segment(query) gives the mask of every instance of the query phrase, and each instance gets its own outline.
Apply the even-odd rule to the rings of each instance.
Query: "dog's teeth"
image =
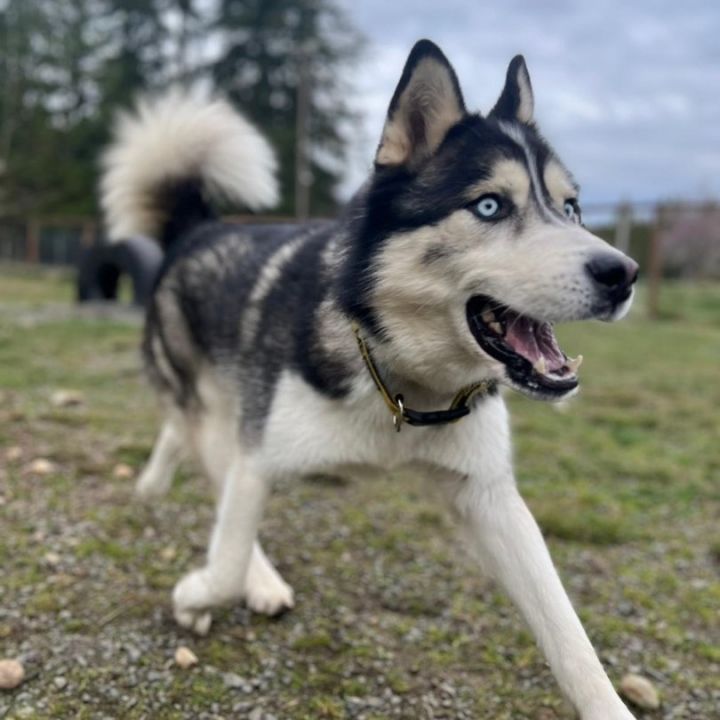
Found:
[[[499,335],[502,335],[503,333],[502,325],[498,322],[491,322],[487,324],[493,331]]]
[[[495,316],[493,311],[489,310],[485,310],[482,314],[481,316],[483,320],[486,324],[490,324],[494,322],[495,320]]]
[[[575,374],[581,365],[583,361],[583,355],[579,355],[575,358],[569,358],[567,364],[568,367],[573,374]]]
[[[547,367],[545,359],[542,355],[534,364],[533,367],[535,371],[544,376],[547,372]]]

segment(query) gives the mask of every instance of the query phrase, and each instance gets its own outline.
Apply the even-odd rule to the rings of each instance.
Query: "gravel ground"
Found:
[[[156,416],[137,366],[137,321],[117,316],[100,320],[56,310],[39,313],[3,303],[0,327],[0,558],[0,657],[19,658],[27,674],[20,688],[0,692],[0,718],[247,718],[254,720],[321,718],[454,718],[557,720],[572,717],[522,622],[498,589],[481,577],[459,551],[451,525],[412,476],[360,482],[323,478],[281,485],[274,494],[261,534],[268,553],[296,591],[297,609],[271,621],[237,606],[217,613],[209,637],[199,639],[179,629],[172,620],[169,597],[174,581],[202,560],[213,513],[204,480],[188,465],[168,497],[156,507],[141,506],[132,496],[132,482],[150,448]],[[518,430],[533,439],[519,442],[520,481],[546,532],[561,574],[615,683],[628,671],[649,677],[661,694],[661,709],[637,714],[644,718],[708,720],[720,717],[720,603],[717,475],[719,454],[700,456],[701,472],[675,447],[677,467],[665,456],[661,467],[685,480],[671,491],[655,479],[654,446],[627,449],[628,461],[604,455],[596,444],[602,423],[617,422],[617,398],[603,407],[604,386],[598,387],[596,404],[580,405],[571,421],[545,407],[518,405]],[[198,656],[198,665],[181,670],[172,659],[178,646],[187,646]],[[598,480],[574,481],[577,463],[600,464]],[[699,421],[706,436],[716,427],[714,396],[692,401],[714,405]],[[81,393],[77,404],[56,408],[52,397],[60,388]],[[564,432],[573,452],[547,457]],[[619,476],[627,495],[616,493]]]

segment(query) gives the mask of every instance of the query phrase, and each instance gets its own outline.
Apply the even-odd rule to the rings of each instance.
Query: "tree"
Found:
[[[0,0],[0,215],[85,215],[95,213],[98,161],[109,136],[115,112],[130,107],[139,93],[161,91],[177,79],[189,83],[212,80],[255,120],[275,144],[281,164],[285,203],[280,212],[292,213],[296,164],[298,95],[307,97],[308,138],[313,149],[308,166],[313,178],[311,211],[325,214],[335,206],[334,192],[344,154],[343,124],[352,119],[342,81],[342,66],[357,55],[358,38],[333,0],[167,0]],[[202,56],[213,46],[217,60],[209,62]],[[305,93],[299,93],[300,78],[305,76]]]
[[[40,34],[48,35],[50,30],[41,11],[40,3],[36,0],[8,0],[0,10],[0,211],[18,201],[18,190],[29,178],[21,162],[21,149],[26,146],[25,140],[30,136],[46,138],[50,131],[49,118],[41,104],[42,86],[34,77],[33,38]]]
[[[101,93],[101,113],[104,119],[108,119],[120,108],[128,108],[140,93],[155,87],[161,87],[167,79],[167,45],[170,34],[164,20],[164,14],[169,3],[165,0],[105,0],[107,4],[106,12],[102,20],[105,26],[103,32],[109,43],[105,60],[99,72],[99,82]]]
[[[360,39],[343,12],[332,0],[221,0],[215,27],[223,49],[219,58],[211,67],[214,81],[269,137],[277,151],[281,167],[282,203],[279,212],[289,214],[296,210],[295,187],[297,152],[298,99],[305,92],[308,108],[309,169],[311,178],[310,214],[326,214],[336,207],[335,188],[339,179],[346,148],[343,130],[354,118],[347,102],[343,70],[360,52]]]
[[[0,213],[21,215],[56,214],[88,215],[95,211],[98,158],[108,139],[112,117],[118,108],[128,106],[137,93],[166,80],[164,55],[167,35],[162,16],[171,0],[8,0],[0,16],[0,31],[5,42],[0,43],[0,72],[5,81],[0,104],[0,160],[4,169],[0,181]]]

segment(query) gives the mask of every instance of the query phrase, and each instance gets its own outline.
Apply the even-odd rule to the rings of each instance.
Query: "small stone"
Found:
[[[17,687],[22,683],[25,676],[24,666],[19,661],[12,659],[2,659],[0,662],[0,689],[13,689]]]
[[[79,391],[63,389],[64,390],[58,390],[52,394],[50,400],[52,405],[59,408],[70,407],[81,405],[84,400],[83,395]]]
[[[263,720],[263,709],[260,707],[255,707],[248,716],[248,720]]]
[[[57,552],[50,551],[45,554],[44,559],[45,563],[53,567],[59,565],[61,561],[61,557]]]
[[[128,465],[124,463],[118,463],[113,469],[112,474],[114,478],[119,479],[131,479],[134,475],[133,468]]]
[[[629,673],[624,676],[620,683],[620,693],[627,699],[640,708],[655,709],[659,708],[660,704],[658,693],[653,684],[647,679],[637,674]]]
[[[49,460],[45,458],[37,458],[36,460],[32,461],[28,467],[30,473],[41,476],[48,476],[56,470],[56,466]]]
[[[8,462],[15,462],[19,460],[22,456],[23,452],[21,446],[10,446],[5,452],[5,457]]]
[[[67,686],[67,679],[63,676],[56,676],[53,681],[54,684],[57,689],[62,690]]]
[[[177,553],[177,549],[173,546],[167,546],[161,550],[160,553],[161,558],[166,561],[171,561],[176,558]]]
[[[181,669],[187,669],[199,663],[198,659],[194,652],[184,645],[177,648],[175,655],[175,662]]]

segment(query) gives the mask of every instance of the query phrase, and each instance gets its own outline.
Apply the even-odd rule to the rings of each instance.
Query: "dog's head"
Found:
[[[499,100],[487,117],[467,112],[455,73],[440,49],[425,39],[413,47],[391,102],[375,160],[375,170],[359,200],[353,248],[344,281],[344,305],[374,337],[383,358],[399,374],[438,391],[451,391],[468,382],[486,378],[497,379],[535,397],[557,400],[577,389],[577,360],[570,360],[556,344],[553,323],[594,318],[610,321],[624,316],[630,306],[638,265],[582,227],[577,184],[533,123],[533,94],[526,64],[520,55],[511,61]]]

